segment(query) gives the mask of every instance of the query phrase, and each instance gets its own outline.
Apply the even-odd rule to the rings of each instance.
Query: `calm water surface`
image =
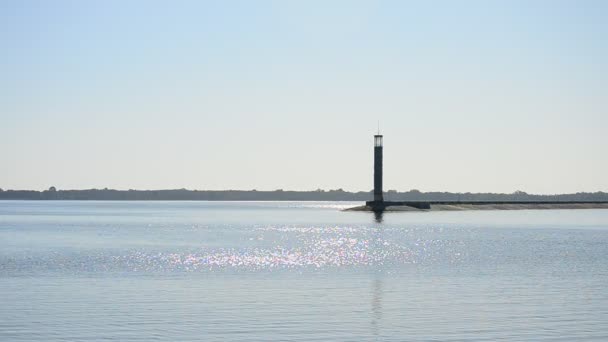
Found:
[[[484,340],[608,340],[608,210],[486,211],[411,213],[386,213],[380,223],[369,213],[338,211],[360,203],[330,202],[78,202],[0,201],[0,341],[47,341],[106,340],[127,341],[326,340],[441,341]]]

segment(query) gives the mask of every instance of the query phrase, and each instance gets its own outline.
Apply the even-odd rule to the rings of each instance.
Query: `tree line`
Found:
[[[27,190],[0,190],[0,200],[153,200],[180,200],[231,201],[367,201],[373,198],[372,191],[349,192],[342,189],[329,190],[297,191],[280,190],[269,191],[247,190],[194,190],[180,189],[158,190],[120,190],[108,189],[60,190],[53,187],[43,191]],[[384,193],[385,200],[390,201],[528,201],[608,201],[608,193],[602,192],[586,192],[567,194],[543,195],[531,194],[521,191],[516,191],[512,193],[477,193],[423,192],[416,190],[401,192],[390,190]]]

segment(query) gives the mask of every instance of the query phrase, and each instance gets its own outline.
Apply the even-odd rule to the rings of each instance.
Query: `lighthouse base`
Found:
[[[387,209],[387,207],[396,206],[406,206],[418,209],[427,210],[432,208],[429,202],[413,202],[409,201],[405,202],[391,201],[366,201],[366,206],[370,208],[373,211],[383,211]]]

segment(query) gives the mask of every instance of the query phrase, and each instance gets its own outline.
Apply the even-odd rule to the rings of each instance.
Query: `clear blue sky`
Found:
[[[4,1],[0,2],[0,188],[45,189],[52,185],[60,189],[104,188],[135,189],[187,188],[192,189],[323,189],[370,190],[372,186],[372,137],[379,119],[385,138],[385,188],[401,190],[554,193],[608,190],[608,1],[155,1]]]

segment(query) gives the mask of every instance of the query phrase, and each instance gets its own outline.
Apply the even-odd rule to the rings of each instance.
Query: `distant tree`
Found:
[[[45,199],[50,199],[52,200],[57,199],[58,195],[56,188],[53,186],[51,186],[47,191],[43,191],[42,194],[43,195],[42,198]]]

